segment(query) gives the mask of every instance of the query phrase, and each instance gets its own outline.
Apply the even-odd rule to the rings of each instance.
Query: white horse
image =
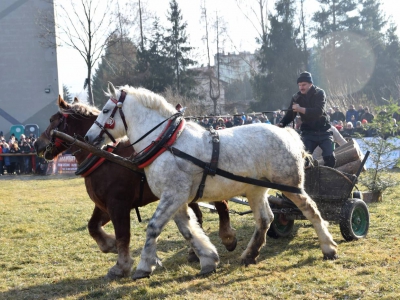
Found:
[[[187,205],[195,196],[202,178],[203,170],[189,161],[175,156],[169,151],[165,151],[144,169],[151,189],[160,199],[158,206],[147,227],[146,240],[137,269],[133,277],[135,279],[149,277],[159,261],[156,252],[156,241],[162,230],[169,220],[173,218],[183,236],[190,244],[200,259],[201,269],[200,275],[215,272],[219,259],[217,251],[195,220]],[[218,168],[239,175],[273,182],[303,189],[304,179],[304,159],[307,155],[302,142],[297,133],[289,128],[282,129],[272,125],[262,124],[252,124],[226,129],[219,131],[220,141],[220,151]],[[108,143],[111,135],[115,138],[127,135],[130,141],[138,141],[133,147],[138,152],[149,146],[161,133],[165,126],[160,126],[142,139],[145,134],[166,119],[177,113],[176,109],[162,97],[145,89],[125,86],[117,90],[109,83],[107,94],[110,98],[97,119],[98,125],[93,125],[87,133],[85,139],[90,143],[96,145]],[[244,265],[255,264],[261,248],[266,240],[266,233],[274,217],[267,200],[267,188],[234,181],[217,175],[207,177],[202,201],[209,202],[226,199],[239,195],[246,195],[254,215],[255,223],[255,231],[246,249],[240,257]],[[327,223],[322,218],[314,201],[303,191],[302,193],[282,192],[285,196],[292,200],[313,225],[317,233],[322,251],[325,259],[337,259],[337,246],[327,228]],[[212,147],[210,133],[194,122],[187,122],[185,128],[172,146],[205,162],[210,162]],[[100,128],[106,124],[113,124],[105,137],[98,137],[104,133]],[[122,91],[127,93],[123,103],[116,104]],[[115,107],[121,107],[126,121],[122,120],[121,114],[115,112]],[[110,121],[110,114],[114,109],[115,117]]]

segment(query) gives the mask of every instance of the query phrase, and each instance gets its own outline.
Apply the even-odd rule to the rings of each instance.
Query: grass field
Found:
[[[400,299],[400,186],[386,193],[383,202],[371,204],[369,208],[371,217],[370,230],[367,238],[353,242],[345,242],[337,224],[331,224],[330,230],[339,247],[339,259],[335,261],[324,261],[315,232],[308,221],[296,221],[294,234],[289,238],[275,240],[268,238],[256,265],[245,267],[240,264],[239,256],[246,246],[253,231],[254,222],[251,215],[231,214],[231,221],[237,231],[238,245],[235,251],[227,252],[220,242],[218,236],[218,215],[204,209],[204,227],[212,242],[217,246],[221,261],[217,272],[207,277],[195,276],[200,270],[199,264],[187,264],[187,247],[173,222],[167,225],[160,237],[158,245],[158,256],[162,259],[163,267],[156,270],[151,278],[133,282],[129,277],[112,283],[102,278],[116,262],[116,254],[103,254],[89,235],[86,227],[94,206],[86,193],[82,178],[69,176],[1,176],[0,181],[0,299],[227,299]],[[155,208],[155,204],[141,209],[143,223],[138,223],[135,213],[131,212],[131,252],[135,260],[134,268],[138,262],[138,256],[144,243],[146,225]],[[230,208],[236,211],[245,211],[247,207],[232,203]],[[394,172],[390,175],[400,179],[400,174]],[[112,232],[112,225],[107,225],[105,230]]]

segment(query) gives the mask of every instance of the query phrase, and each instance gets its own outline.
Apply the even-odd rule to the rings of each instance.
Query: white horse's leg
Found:
[[[185,203],[186,199],[182,200],[183,196],[178,198],[179,192],[175,191],[170,191],[167,193],[163,193],[156,210],[148,224],[146,232],[146,241],[141,253],[141,258],[136,270],[132,278],[137,279],[149,277],[157,265],[162,265],[156,254],[156,247],[157,239],[164,227],[179,208]]]
[[[324,259],[337,259],[337,245],[334,241],[327,227],[328,223],[324,221],[314,201],[306,193],[302,194],[297,194],[289,193],[285,192],[284,195],[288,198],[301,210],[303,214],[312,224],[317,234],[324,257]]]
[[[184,237],[190,244],[190,245],[200,260],[201,270],[200,274],[202,275],[210,273],[215,271],[217,266],[219,262],[219,257],[216,249],[202,229],[199,224],[193,210],[188,208],[187,204],[184,204],[178,211],[174,216],[174,220],[177,226],[181,233]]]
[[[273,214],[269,206],[267,198],[267,189],[259,187],[251,187],[247,193],[246,191],[246,197],[248,198],[249,204],[253,212],[254,217],[255,221],[255,230],[253,235],[245,251],[242,253],[241,258],[242,263],[246,265],[255,264],[261,248],[265,244],[266,238],[266,233],[269,228],[271,223],[273,220]]]

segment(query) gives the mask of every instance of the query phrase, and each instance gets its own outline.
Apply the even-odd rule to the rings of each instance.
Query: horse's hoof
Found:
[[[225,245],[225,248],[230,252],[234,251],[236,248],[237,244],[237,240],[235,237],[234,240],[231,244],[227,245]]]
[[[193,263],[198,262],[200,261],[198,257],[195,253],[196,252],[191,251],[188,253],[188,257],[187,259],[189,263]]]
[[[241,260],[241,263],[245,265],[246,267],[250,265],[251,264],[256,264],[256,259],[254,258],[246,257],[246,258]]]
[[[116,274],[115,272],[109,271],[105,277],[103,277],[107,280],[112,281],[118,280],[124,277],[124,276],[120,274]]]
[[[216,272],[216,267],[214,266],[206,266],[202,268],[200,273],[197,275],[202,276],[203,276],[211,274]]]
[[[136,271],[132,277],[133,280],[137,280],[143,278],[150,278],[151,272],[140,270],[136,270]]]
[[[331,253],[333,254],[324,254],[323,259],[326,260],[335,260],[339,258],[337,254],[335,253]]]

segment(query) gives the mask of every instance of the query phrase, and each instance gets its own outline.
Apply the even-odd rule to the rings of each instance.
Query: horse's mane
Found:
[[[166,99],[160,95],[153,92],[144,88],[135,88],[127,85],[118,87],[119,91],[123,90],[134,97],[136,99],[144,106],[148,108],[156,110],[164,117],[169,117],[178,111],[175,108],[172,104],[168,103]],[[112,96],[108,90],[107,96]]]
[[[60,107],[59,110],[61,113],[70,114],[75,114],[73,113],[79,114],[85,116],[92,116],[90,115],[97,116],[100,112],[101,111],[97,108],[93,106],[88,105],[81,102],[76,102],[68,106],[70,107],[66,109],[64,109]]]

